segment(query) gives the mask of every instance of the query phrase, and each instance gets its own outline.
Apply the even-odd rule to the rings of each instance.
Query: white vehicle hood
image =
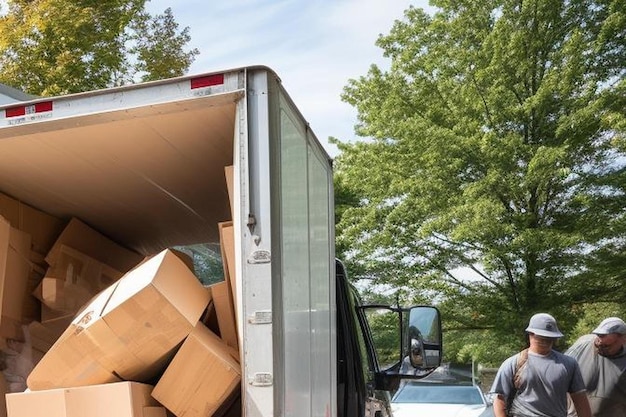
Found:
[[[392,405],[393,417],[416,417],[420,416],[447,417],[478,417],[485,411],[486,407],[482,405],[450,404],[438,404],[396,403]]]

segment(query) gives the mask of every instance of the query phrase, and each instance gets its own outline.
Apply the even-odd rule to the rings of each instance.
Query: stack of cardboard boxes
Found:
[[[70,417],[91,416],[164,417],[168,414],[183,417],[235,416],[241,414],[240,393],[241,374],[233,297],[235,280],[230,279],[234,249],[232,223],[219,223],[225,280],[205,288],[194,274],[191,260],[179,251],[169,249],[147,256],[135,253],[112,241],[78,219],[66,223],[4,195],[0,195],[0,333],[2,337],[0,389],[4,389],[6,404],[0,404],[0,417]]]

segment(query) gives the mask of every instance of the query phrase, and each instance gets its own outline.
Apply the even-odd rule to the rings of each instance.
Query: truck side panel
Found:
[[[312,135],[298,115],[289,108],[288,102],[281,97],[280,119],[281,129],[280,167],[281,189],[281,227],[276,230],[282,232],[281,265],[282,300],[285,359],[285,416],[305,416],[326,415],[330,413],[331,405],[332,370],[334,365],[331,355],[333,345],[330,332],[334,327],[331,315],[331,280],[333,276],[330,269],[334,261],[331,255],[333,246],[331,238],[332,216],[329,198],[331,179],[328,164],[311,143]]]
[[[334,256],[334,245],[332,199],[332,174],[329,159],[273,74],[262,71],[248,74],[248,148],[250,188],[249,199],[250,213],[256,222],[254,227],[243,230],[242,265],[246,282],[243,286],[243,329],[245,365],[244,378],[248,383],[244,393],[247,415],[272,416],[334,416],[336,407]],[[263,312],[271,312],[271,324],[262,320]],[[272,262],[263,262],[263,256],[270,254]],[[241,213],[242,222],[248,219],[248,213]],[[272,355],[268,354],[267,346],[272,346]],[[268,398],[274,401],[268,405]],[[270,181],[257,181],[262,178]]]

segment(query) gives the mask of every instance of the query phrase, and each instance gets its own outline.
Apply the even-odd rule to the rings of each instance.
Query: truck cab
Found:
[[[438,310],[431,306],[416,306],[409,308],[401,308],[385,305],[363,305],[357,290],[350,282],[344,265],[336,260],[337,314],[337,417],[354,417],[358,416],[379,417],[392,416],[390,404],[392,394],[397,390],[402,380],[424,378],[434,371],[441,363],[441,322]],[[415,340],[419,341],[419,353],[422,359],[418,362],[411,360],[411,350],[415,348]],[[410,371],[403,368],[403,364],[408,364]],[[423,338],[422,333],[429,336]]]

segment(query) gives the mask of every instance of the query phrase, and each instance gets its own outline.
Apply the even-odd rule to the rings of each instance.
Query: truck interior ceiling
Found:
[[[231,215],[224,168],[233,164],[233,143],[237,97],[232,93],[189,100],[76,117],[14,126],[0,130],[0,191],[23,202],[64,220],[76,217],[118,242],[144,255],[153,254],[167,247],[219,241],[218,222],[231,220]]]

